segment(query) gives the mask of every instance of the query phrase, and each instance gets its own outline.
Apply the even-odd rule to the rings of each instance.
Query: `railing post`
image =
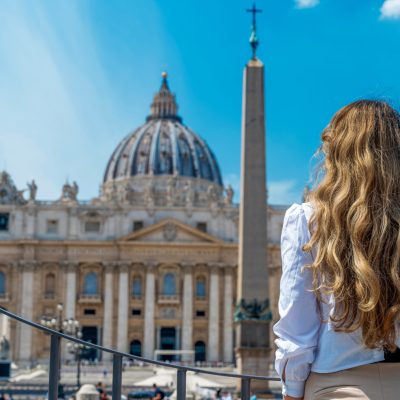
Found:
[[[119,400],[121,399],[122,376],[122,356],[118,354],[114,354],[113,357],[113,367],[112,388],[112,399]]]
[[[250,398],[251,384],[251,380],[248,378],[242,378],[241,381],[241,400],[249,400]]]
[[[58,400],[58,391],[60,372],[60,337],[56,335],[51,335],[50,358],[49,383],[49,393],[48,400]]]
[[[176,387],[177,393],[177,400],[185,400],[186,394],[186,370],[178,369],[177,374],[177,389]]]

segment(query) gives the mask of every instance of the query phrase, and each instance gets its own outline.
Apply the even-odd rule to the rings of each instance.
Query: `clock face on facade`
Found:
[[[9,220],[9,214],[7,213],[0,213],[0,231],[6,231],[8,230]]]

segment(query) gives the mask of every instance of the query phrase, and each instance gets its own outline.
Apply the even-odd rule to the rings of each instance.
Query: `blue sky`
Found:
[[[79,198],[86,199],[96,196],[108,158],[119,141],[144,121],[154,93],[160,85],[160,73],[166,69],[185,123],[206,139],[218,158],[225,181],[238,189],[240,165],[240,137],[242,69],[250,54],[248,43],[250,18],[244,11],[253,4],[250,0],[189,1],[179,0],[85,0],[3,1],[0,5],[0,169],[8,169],[20,189],[33,177],[39,186],[38,197],[42,199],[57,199],[66,179],[77,181],[80,186]],[[299,200],[310,175],[310,160],[320,142],[320,133],[336,110],[351,101],[364,97],[383,98],[398,106],[400,91],[400,0],[258,0],[257,5],[264,10],[258,19],[260,44],[259,56],[266,65],[267,172],[271,203],[287,204]]]

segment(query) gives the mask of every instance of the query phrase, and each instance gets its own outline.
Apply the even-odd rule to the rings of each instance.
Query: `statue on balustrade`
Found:
[[[30,184],[29,181],[27,184],[29,192],[29,201],[33,202],[36,200],[37,190],[38,188],[35,182],[35,180],[32,180]]]

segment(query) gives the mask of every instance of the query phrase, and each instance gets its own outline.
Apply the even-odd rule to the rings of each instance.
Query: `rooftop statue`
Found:
[[[24,190],[18,190],[13,181],[11,177],[5,170],[0,173],[0,204],[19,204],[21,205],[27,203],[23,196]]]
[[[35,182],[35,180],[32,180],[30,184],[29,181],[27,184],[29,192],[29,201],[33,202],[36,200],[37,190],[38,188]]]
[[[62,188],[61,201],[77,201],[77,195],[79,191],[79,187],[75,180],[72,185],[67,181],[63,186]]]

